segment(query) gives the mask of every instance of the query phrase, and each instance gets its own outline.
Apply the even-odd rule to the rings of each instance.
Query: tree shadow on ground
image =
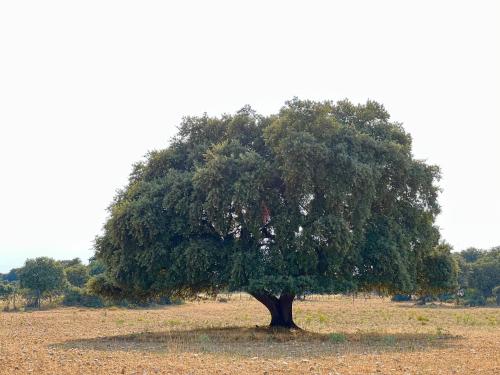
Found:
[[[272,330],[266,327],[247,328],[243,327],[224,327],[222,328],[203,328],[187,330],[175,330],[160,332],[144,332],[125,335],[111,336],[77,340],[72,340],[52,345],[54,349],[70,349],[112,351],[173,352],[182,352],[238,355],[246,357],[284,357],[307,356],[311,357],[332,354],[342,355],[347,353],[360,354],[391,352],[425,351],[431,348],[449,348],[458,344],[460,337],[443,334],[402,333],[386,334],[360,332],[356,333],[316,333],[302,330],[294,331]]]

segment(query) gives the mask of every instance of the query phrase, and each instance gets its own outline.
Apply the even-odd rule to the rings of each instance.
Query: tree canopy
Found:
[[[35,302],[35,307],[40,307],[41,298],[46,294],[60,291],[64,288],[66,281],[64,271],[62,265],[53,259],[45,257],[41,257],[34,259],[28,259],[25,263],[24,267],[20,269],[19,274],[20,283],[21,287],[29,290],[34,294]]]
[[[465,299],[467,304],[472,305],[484,305],[487,301],[486,299],[497,295],[494,290],[496,286],[500,286],[500,245],[487,250],[483,250],[474,248],[470,248],[453,255],[459,267],[458,281],[461,289],[465,291]]]
[[[425,295],[436,295],[449,292],[454,292],[459,288],[458,275],[459,266],[457,262],[451,255],[452,247],[446,243],[442,243],[435,247],[433,251],[426,255],[423,259],[423,271],[420,276],[419,285],[419,293],[424,297],[423,301],[425,302]]]
[[[324,293],[376,288],[392,292],[409,293],[418,290],[429,256],[438,244],[439,233],[433,221],[439,212],[437,180],[440,176],[439,168],[412,157],[412,139],[399,123],[391,121],[388,113],[382,105],[370,100],[365,105],[355,105],[346,100],[335,103],[292,99],[276,114],[267,116],[260,115],[247,106],[233,115],[186,117],[167,148],[149,153],[145,159],[134,166],[127,185],[116,196],[110,206],[103,234],[96,239],[96,257],[105,264],[109,286],[104,289],[137,296],[165,295],[190,296],[202,292],[214,294],[222,290],[242,290],[250,293],[268,308],[272,316],[271,325],[294,327],[291,305],[295,296],[307,292]]]
[[[82,264],[76,264],[78,265],[73,265],[65,268],[64,270],[67,280],[71,285],[76,287],[83,288],[87,282],[90,278],[88,267]]]

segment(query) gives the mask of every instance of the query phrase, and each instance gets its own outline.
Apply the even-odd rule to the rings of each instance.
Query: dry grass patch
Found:
[[[433,374],[493,374],[500,373],[499,359],[500,335],[500,308],[468,309],[442,306],[419,308],[407,303],[400,304],[377,298],[356,300],[340,297],[319,297],[295,303],[296,323],[305,330],[292,332],[271,330],[265,327],[269,318],[266,308],[249,298],[232,296],[228,302],[202,301],[150,310],[104,309],[80,309],[68,308],[27,313],[0,313],[0,374],[204,374],[208,373],[227,374],[368,374],[372,373]]]

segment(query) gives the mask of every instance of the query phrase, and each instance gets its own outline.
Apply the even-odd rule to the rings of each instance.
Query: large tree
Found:
[[[440,237],[433,221],[439,210],[437,201],[439,169],[413,157],[410,136],[399,123],[390,121],[389,115],[382,105],[369,100],[365,105],[353,105],[347,100],[336,103],[295,100],[286,103],[277,115],[261,116],[246,106],[234,115],[187,117],[181,123],[178,134],[166,149],[149,153],[145,160],[136,164],[126,187],[117,194],[109,209],[110,215],[105,225],[103,235],[96,239],[96,257],[106,265],[108,285],[102,285],[104,291],[143,297],[166,294],[186,297],[202,292],[214,294],[221,290],[244,290],[265,305],[271,314],[271,326],[295,327],[292,316],[292,304],[295,296],[307,292],[327,293],[358,289],[380,288],[387,291],[407,293],[417,290],[426,258],[437,244]]]

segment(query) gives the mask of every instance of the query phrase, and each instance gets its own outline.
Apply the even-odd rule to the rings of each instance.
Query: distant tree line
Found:
[[[68,306],[101,307],[113,305],[130,306],[143,306],[153,304],[167,304],[171,302],[167,295],[153,299],[133,298],[114,289],[112,284],[107,283],[105,273],[106,269],[103,263],[97,259],[91,258],[86,266],[79,258],[58,261],[46,256],[28,260],[22,268],[15,268],[4,274],[0,274],[0,301],[3,301],[4,310],[18,310],[22,305],[26,308],[40,308],[43,303]],[[500,305],[500,246],[486,250],[471,248],[450,254],[451,247],[445,243],[441,243],[424,260],[421,286],[414,294],[422,304],[435,299],[444,300],[455,300],[459,303],[469,306]],[[410,300],[413,295],[395,294],[392,300],[399,301]],[[376,290],[385,294],[384,290]],[[358,290],[366,292],[370,290]]]
[[[475,248],[469,248],[458,253],[454,253],[453,256],[458,266],[458,270],[459,298],[464,304],[472,306],[482,306],[488,304],[495,304],[500,305],[500,246],[487,250],[483,250]]]
[[[17,310],[22,306],[26,308],[41,308],[43,303],[55,305],[95,307],[102,307],[111,305],[134,306],[154,303],[161,304],[166,304],[170,302],[167,298],[163,298],[154,300],[140,301],[122,298],[107,298],[94,292],[96,281],[102,277],[105,271],[104,265],[97,259],[91,258],[88,265],[83,264],[79,258],[58,261],[48,257],[40,257],[33,259],[27,259],[23,267],[13,269],[6,274],[0,274],[0,301],[3,301],[4,311]]]
[[[439,251],[429,258],[425,266],[428,282],[420,283],[425,286],[413,294],[396,294],[392,296],[392,300],[397,302],[406,301],[416,298],[419,304],[423,304],[433,301],[454,301],[458,304],[469,306],[500,305],[500,246],[486,250],[472,247],[462,251],[451,253],[451,258],[439,255]],[[449,245],[442,244],[437,248],[450,247]]]

